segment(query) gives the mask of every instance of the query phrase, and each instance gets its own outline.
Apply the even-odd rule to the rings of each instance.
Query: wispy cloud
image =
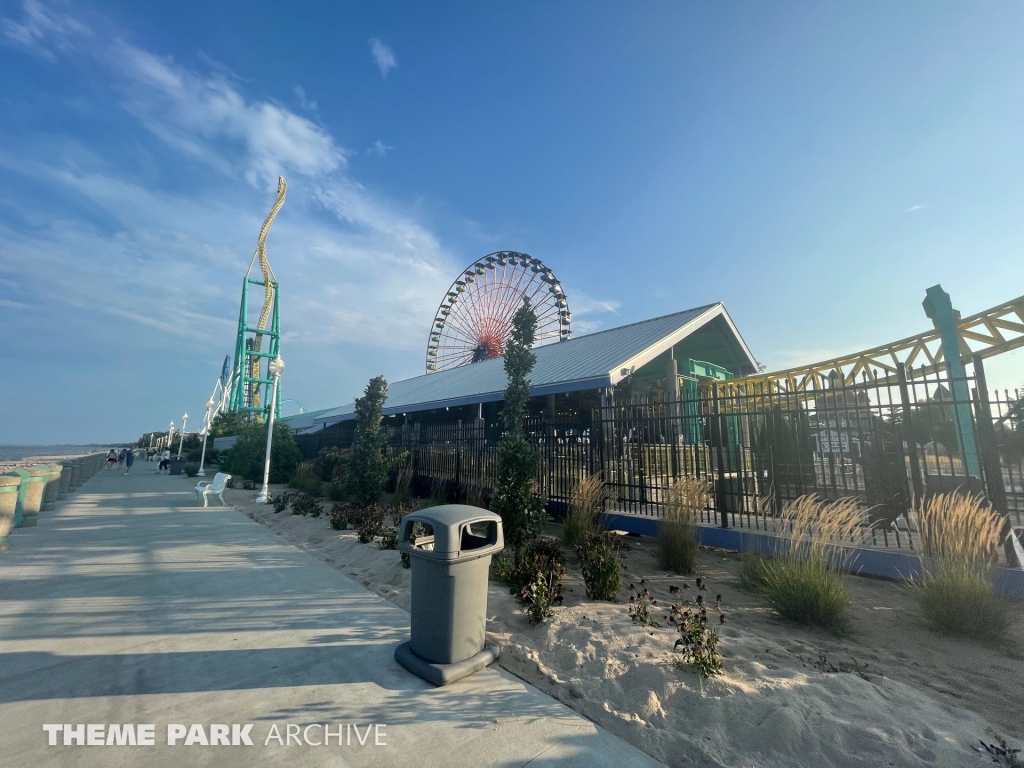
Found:
[[[22,136],[0,148],[0,191],[20,204],[0,226],[0,284],[17,286],[17,294],[0,302],[0,323],[21,341],[5,344],[0,356],[61,358],[52,345],[65,343],[67,326],[73,325],[75,342],[66,342],[67,359],[80,359],[87,348],[91,359],[106,359],[125,376],[151,377],[160,357],[190,361],[223,355],[233,344],[241,282],[280,174],[289,180],[288,198],[267,242],[268,257],[282,285],[282,310],[293,395],[318,406],[347,402],[370,375],[390,369],[394,375],[418,372],[421,358],[408,353],[423,347],[435,306],[458,268],[430,229],[406,204],[380,196],[350,177],[346,150],[325,126],[274,101],[247,93],[245,83],[201,61],[198,69],[129,43],[130,35],[83,35],[84,26],[70,17],[59,21],[39,3],[26,2],[24,19],[4,22],[8,37],[20,35],[73,76],[76,67],[101,65],[92,96],[97,107],[127,116],[126,129],[150,138],[146,161],[188,180],[180,191],[137,180],[141,170],[126,164],[117,136]],[[9,191],[27,179],[52,200],[73,201],[63,207],[35,206]],[[383,155],[391,148],[379,141],[370,149]],[[51,339],[46,347],[29,339]]]
[[[567,286],[566,289],[570,310],[572,314],[572,324],[573,336],[579,336],[595,332],[605,327],[605,323],[598,316],[605,314],[618,314],[620,302],[613,300],[602,300],[593,298],[583,292]]]
[[[381,141],[377,140],[368,148],[367,153],[369,155],[374,155],[380,157],[384,157],[394,147],[386,145]]]
[[[928,204],[916,204],[909,207],[903,212],[908,213],[913,212],[924,209],[925,209],[931,206]]]
[[[369,40],[372,55],[381,73],[382,77],[386,79],[388,72],[392,69],[397,68],[397,61],[391,48],[375,37]]]
[[[296,84],[293,89],[293,93],[298,97],[300,105],[302,108],[308,111],[316,112],[318,107],[316,100],[308,100],[304,88]]]
[[[5,36],[8,41],[25,49],[33,54],[51,61],[56,61],[55,51],[65,51],[72,47],[74,38],[91,34],[89,28],[70,16],[55,13],[36,0],[24,0],[22,6],[24,14],[22,20],[18,21],[5,17],[1,19]]]

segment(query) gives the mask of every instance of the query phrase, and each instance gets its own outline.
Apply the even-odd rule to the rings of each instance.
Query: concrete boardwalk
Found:
[[[38,527],[13,532],[10,549],[0,555],[0,766],[196,766],[200,765],[387,766],[643,766],[660,764],[503,670],[491,669],[443,689],[434,689],[394,663],[393,648],[408,636],[408,614],[294,547],[232,508],[200,508],[184,479],[155,474],[150,463],[137,463],[131,477],[103,470],[54,512],[41,514]],[[155,724],[155,746],[64,746],[61,733],[50,747],[42,724]],[[168,724],[211,724],[251,724],[252,746],[167,746]],[[288,724],[357,725],[366,745],[349,729],[343,745],[320,746],[264,744],[273,723],[285,738]],[[384,723],[384,746],[376,746],[364,726]],[[322,741],[322,727],[307,731],[310,741]]]

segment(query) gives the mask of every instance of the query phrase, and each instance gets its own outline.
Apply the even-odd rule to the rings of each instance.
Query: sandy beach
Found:
[[[668,765],[773,766],[990,766],[989,758],[973,749],[991,728],[1014,741],[1024,735],[1024,622],[1018,620],[1005,641],[992,647],[933,634],[922,625],[907,585],[851,576],[845,578],[854,596],[852,635],[842,639],[781,620],[760,599],[739,589],[739,556],[732,552],[704,550],[698,574],[708,580],[710,594],[721,593],[729,624],[721,628],[720,650],[725,658],[725,674],[708,680],[675,666],[675,629],[635,626],[627,613],[629,585],[642,579],[662,607],[674,602],[668,588],[690,581],[658,570],[651,539],[630,537],[623,558],[623,584],[618,603],[587,600],[573,554],[566,554],[565,604],[543,625],[531,626],[516,599],[501,584],[490,583],[488,636],[503,647],[500,665]],[[252,503],[256,492],[229,489],[224,497],[241,512],[404,609],[409,609],[409,570],[402,568],[398,552],[359,543],[353,531],[332,531],[326,519],[274,513],[270,506]]]

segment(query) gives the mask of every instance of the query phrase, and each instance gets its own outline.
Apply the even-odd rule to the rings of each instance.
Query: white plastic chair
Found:
[[[226,486],[227,481],[231,479],[232,475],[218,472],[212,482],[207,483],[199,482],[194,489],[197,495],[197,499],[202,498],[204,507],[208,507],[208,497],[215,494],[219,499],[222,505],[226,506],[223,496],[223,492]]]

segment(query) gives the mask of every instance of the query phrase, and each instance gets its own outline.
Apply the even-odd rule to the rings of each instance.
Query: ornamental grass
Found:
[[[781,514],[781,522],[788,534],[784,544],[770,557],[744,555],[741,577],[745,586],[763,596],[779,614],[798,623],[819,627],[838,635],[846,634],[850,629],[849,609],[852,598],[842,580],[841,573],[849,564],[853,552],[845,547],[861,545],[867,530],[866,512],[853,497],[826,501],[812,495],[801,497],[787,504]]]
[[[588,535],[597,535],[601,529],[599,516],[603,511],[609,493],[599,474],[595,473],[579,481],[574,488],[570,500],[569,509],[563,525],[563,543],[573,548],[584,544]]]
[[[659,521],[658,528],[659,557],[661,566],[676,573],[693,573],[697,567],[699,549],[696,534],[700,513],[708,506],[710,495],[710,487],[706,481],[694,478],[677,480],[669,488],[666,501],[664,517]]]
[[[917,599],[926,623],[936,632],[988,641],[995,640],[1005,633],[1012,622],[1012,606],[995,592],[991,583],[992,570],[998,561],[998,553],[1007,533],[1007,521],[978,496],[954,493],[935,495],[918,504],[915,509],[922,549],[922,575],[915,585]]]

